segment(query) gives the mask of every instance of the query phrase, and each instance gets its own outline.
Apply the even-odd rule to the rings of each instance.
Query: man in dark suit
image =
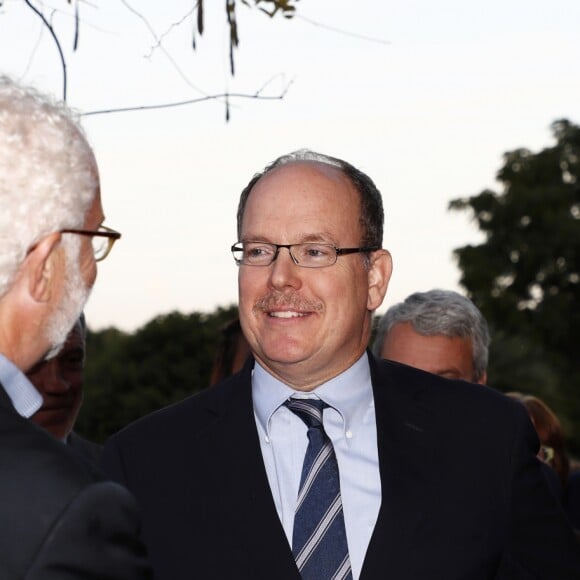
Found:
[[[191,398],[136,422],[110,439],[103,453],[107,471],[133,491],[144,512],[143,536],[150,552],[156,580],[184,580],[195,576],[255,580],[340,579],[454,580],[538,578],[563,580],[580,577],[579,550],[559,506],[547,488],[535,456],[538,441],[524,410],[503,396],[481,386],[438,377],[410,367],[377,359],[367,350],[373,311],[382,303],[391,271],[391,256],[382,248],[383,214],[381,195],[369,177],[344,161],[304,150],[278,159],[250,181],[242,193],[238,211],[238,241],[231,249],[239,269],[239,318],[253,355],[240,373]]]
[[[135,580],[151,577],[139,536],[139,517],[134,499],[125,488],[105,479],[81,457],[29,420],[42,404],[42,397],[23,374],[44,357],[55,357],[82,309],[96,276],[96,261],[104,258],[119,235],[104,227],[97,168],[92,152],[77,122],[67,109],[34,91],[3,77],[0,81],[0,502],[0,579],[5,580],[74,580],[79,579]]]

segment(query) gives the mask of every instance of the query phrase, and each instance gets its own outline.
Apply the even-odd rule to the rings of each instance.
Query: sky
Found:
[[[205,2],[205,31],[192,50],[192,1],[115,0],[80,2],[78,49],[72,52],[74,24],[70,5],[64,0],[32,2],[50,20],[61,41],[67,65],[67,102],[82,114],[110,108],[163,104],[227,92],[283,99],[231,98],[229,123],[225,118],[226,104],[220,99],[166,109],[84,116],[82,121],[98,160],[107,225],[124,234],[107,259],[99,265],[99,276],[86,310],[88,324],[95,331],[112,325],[130,333],[156,316],[176,310],[206,312],[237,302],[237,270],[228,248],[236,241],[235,218],[239,193],[254,174],[279,155],[305,147],[345,159],[369,174],[382,192],[386,214],[384,245],[393,255],[394,273],[380,313],[412,292],[436,287],[461,290],[453,249],[484,240],[467,213],[447,211],[450,200],[477,194],[488,187],[500,191],[495,179],[505,152],[524,147],[536,151],[553,144],[549,124],[562,117],[580,123],[580,46],[577,38],[580,4],[577,0],[489,0],[482,2],[415,0],[299,0],[295,18],[270,17],[237,1],[240,44],[235,53],[236,75],[230,75],[225,2]],[[62,98],[64,77],[55,45],[38,16],[21,0],[5,0],[0,7],[0,71]]]

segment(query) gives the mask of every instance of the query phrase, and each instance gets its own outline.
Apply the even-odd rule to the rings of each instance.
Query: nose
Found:
[[[50,394],[64,394],[70,390],[70,384],[65,379],[60,371],[57,358],[47,361],[42,369],[36,375],[34,382],[37,387],[44,392]]]
[[[274,288],[279,290],[287,287],[298,288],[301,284],[300,267],[294,261],[290,253],[289,248],[279,248],[276,258],[270,266],[270,285]]]

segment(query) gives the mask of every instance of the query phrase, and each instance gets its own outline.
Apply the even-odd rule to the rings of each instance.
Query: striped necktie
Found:
[[[284,404],[307,425],[309,442],[304,460],[295,514],[292,545],[292,549],[301,577],[305,580],[352,580],[352,576],[347,544],[340,488],[338,465],[332,444],[324,430],[322,422],[322,413],[324,408],[329,407],[323,401],[315,399],[290,399]]]

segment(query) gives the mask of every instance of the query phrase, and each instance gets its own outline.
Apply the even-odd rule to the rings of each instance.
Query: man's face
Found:
[[[474,380],[473,357],[471,340],[457,337],[452,338],[441,335],[426,336],[417,332],[410,322],[396,323],[387,335],[381,351],[381,357],[405,364],[422,370],[448,378],[462,379],[470,382]],[[485,377],[476,382],[485,383]]]
[[[41,362],[34,366],[26,375],[43,397],[43,404],[40,410],[32,416],[31,420],[49,432],[55,437],[61,440],[65,439],[73,428],[82,401],[83,371],[85,352],[85,345],[84,334],[78,321],[69,334],[63,347],[59,354],[50,360]]]
[[[47,324],[47,337],[51,348],[46,356],[49,360],[59,352],[74,321],[78,318],[84,307],[96,278],[97,269],[90,236],[79,236],[80,249],[78,255],[78,263],[71,263],[67,262],[65,266],[63,290],[61,294],[60,301],[55,307]],[[83,229],[96,230],[103,223],[103,212],[98,188],[94,200],[86,216]]]
[[[353,364],[364,352],[369,337],[370,311],[379,306],[387,284],[378,291],[370,281],[376,279],[375,258],[371,257],[373,265],[367,270],[362,254],[340,256],[334,265],[322,268],[303,268],[293,262],[287,249],[281,249],[276,260],[269,267],[239,266],[239,303],[242,328],[257,360],[275,376],[296,389],[310,390],[339,374]],[[324,242],[340,247],[357,247],[361,245],[360,206],[359,195],[349,181],[338,169],[316,162],[297,162],[280,167],[259,180],[249,196],[243,217],[241,241],[262,241],[281,244],[294,244],[306,242]],[[382,272],[390,271],[390,259],[387,252],[378,252],[381,256]]]

